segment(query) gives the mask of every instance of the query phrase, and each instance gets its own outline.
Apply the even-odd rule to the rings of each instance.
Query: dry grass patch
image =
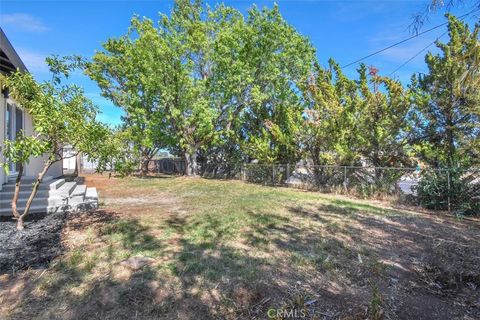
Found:
[[[260,186],[238,182],[166,177],[142,179],[138,178],[114,179],[94,175],[86,177],[87,184],[96,186],[104,204],[100,211],[70,216],[63,235],[64,254],[44,270],[29,270],[16,274],[3,275],[0,279],[0,317],[16,319],[54,319],[266,319],[270,310],[302,310],[308,318],[347,318],[351,319],[374,318],[463,319],[480,317],[480,305],[478,259],[480,255],[479,224],[398,210],[375,204],[311,192]],[[154,262],[138,270],[132,270],[121,262],[136,255],[153,258]]]

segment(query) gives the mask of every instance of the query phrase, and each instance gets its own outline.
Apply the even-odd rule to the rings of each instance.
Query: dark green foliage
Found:
[[[480,203],[479,199],[480,191],[480,187],[479,174],[476,175],[466,171],[457,168],[448,170],[427,170],[422,172],[420,181],[416,188],[418,195],[418,199],[421,205],[428,209],[439,210],[449,210],[453,212],[457,215],[471,215],[480,213]]]
[[[416,136],[414,140],[417,155],[430,165],[437,167],[441,165],[454,166],[459,163],[464,166],[474,166],[479,164],[480,155],[478,147],[480,138],[480,43],[478,39],[480,32],[480,26],[476,25],[472,30],[465,23],[451,15],[447,15],[450,40],[446,43],[436,42],[437,47],[441,50],[438,54],[428,53],[425,59],[428,69],[428,73],[413,79],[412,87],[415,93],[413,102],[415,106],[415,111],[411,113],[412,126]]]
[[[421,180],[416,188],[418,195],[418,199],[421,204],[427,209],[442,210],[448,210],[448,179],[446,171],[441,171],[427,170],[421,173]]]

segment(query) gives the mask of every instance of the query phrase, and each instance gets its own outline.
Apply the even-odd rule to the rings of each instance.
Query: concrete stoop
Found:
[[[98,196],[96,188],[90,188],[83,184],[79,184],[77,180],[67,181],[63,178],[54,179],[51,177],[45,177],[43,181],[39,186],[38,191],[30,209],[30,213],[50,213],[62,211],[94,209],[98,208]],[[9,182],[3,185],[0,194],[0,215],[5,216],[12,215],[11,204],[15,188],[15,180],[9,180]],[[35,177],[26,177],[22,178],[17,206],[20,213],[24,210],[27,200],[30,195]]]

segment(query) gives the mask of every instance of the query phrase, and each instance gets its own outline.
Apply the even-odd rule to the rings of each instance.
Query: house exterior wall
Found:
[[[37,176],[38,174],[43,168],[47,156],[43,156],[38,158],[32,157],[29,162],[29,163],[25,165],[24,170],[24,176]],[[6,116],[7,100],[2,93],[0,97],[0,147],[2,146],[5,139],[6,129]],[[47,175],[54,177],[58,177],[63,175],[63,170],[62,161],[58,161],[52,165],[47,173]],[[23,125],[25,134],[29,135],[33,135],[33,125],[31,117],[27,114],[23,113]],[[2,190],[2,184],[8,182],[7,176],[3,168],[0,168],[0,190]],[[3,155],[0,149],[0,158],[4,161]],[[9,103],[14,103],[10,98]]]
[[[0,26],[0,50],[2,55],[2,59],[0,59],[0,72],[3,74],[8,74],[16,70],[20,70],[22,72],[28,72],[26,67],[18,55]],[[6,98],[3,92],[0,95],[0,162],[4,161],[3,155],[1,152],[1,148],[6,137],[6,118],[7,104],[18,105],[10,98]],[[43,156],[44,157],[31,158],[28,164],[25,165],[24,170],[24,176],[37,176],[39,172],[43,169],[45,161],[47,157]],[[22,113],[22,120],[21,124],[26,135],[33,135],[33,126],[31,116],[25,113]],[[62,161],[58,161],[51,166],[47,174],[54,177],[58,177],[63,174]],[[2,190],[2,184],[6,183],[8,178],[3,168],[0,168],[0,190]],[[17,119],[18,115],[16,112],[14,118]],[[14,122],[12,123],[15,125],[18,123]]]
[[[39,172],[43,169],[45,161],[47,160],[47,156],[44,156],[35,158],[31,157],[29,162],[26,166],[25,175],[32,176],[37,176]],[[52,165],[46,175],[51,176],[55,178],[63,175],[63,168],[62,161],[58,161]],[[24,114],[24,126],[25,134],[29,135],[33,135],[34,132],[33,127],[32,118],[28,114]]]
[[[5,138],[5,117],[6,99],[5,99],[3,94],[0,93],[0,146],[1,148],[1,145]],[[2,190],[2,184],[6,182],[6,176],[5,172],[3,168],[0,168],[0,190]],[[3,156],[2,152],[0,148],[0,158],[3,163]]]

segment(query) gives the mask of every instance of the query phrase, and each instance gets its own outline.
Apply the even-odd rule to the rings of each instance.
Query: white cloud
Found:
[[[2,26],[10,26],[16,29],[31,32],[36,32],[38,33],[46,31],[50,29],[39,19],[29,14],[21,13],[14,13],[10,14],[0,14],[0,21]]]

